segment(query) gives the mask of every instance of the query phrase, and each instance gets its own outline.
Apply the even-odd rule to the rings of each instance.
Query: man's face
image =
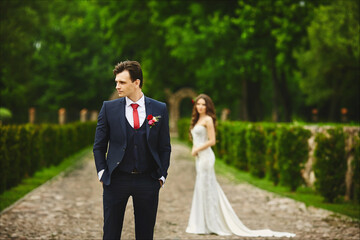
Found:
[[[130,97],[134,94],[135,94],[137,88],[139,88],[140,79],[139,81],[138,79],[132,83],[129,72],[126,70],[122,72],[117,74],[115,78],[116,85],[116,89],[119,95],[119,97]]]

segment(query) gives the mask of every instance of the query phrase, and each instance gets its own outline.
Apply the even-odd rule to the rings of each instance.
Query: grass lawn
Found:
[[[19,185],[12,188],[0,194],[0,212],[24,196],[31,191],[62,172],[66,172],[70,171],[75,168],[69,168],[76,164],[80,164],[82,159],[91,152],[92,147],[88,147],[71,156],[67,158],[58,165],[43,169],[36,172],[32,177],[24,179]]]
[[[360,205],[350,202],[326,203],[323,201],[323,197],[317,193],[313,189],[306,187],[299,187],[296,192],[289,191],[289,188],[282,186],[274,186],[272,182],[266,179],[261,179],[254,177],[248,172],[240,171],[234,167],[228,165],[220,159],[217,159],[215,166],[216,173],[227,177],[237,182],[246,182],[265,190],[303,202],[308,206],[312,206],[325,209],[342,214],[352,217],[354,219],[360,220]]]

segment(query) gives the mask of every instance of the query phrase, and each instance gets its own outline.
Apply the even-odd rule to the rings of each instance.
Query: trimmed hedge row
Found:
[[[353,176],[353,182],[352,195],[353,199],[357,202],[360,202],[360,138],[358,135],[355,139],[354,154],[354,158],[352,163],[354,175]]]
[[[318,190],[329,202],[333,202],[339,195],[345,193],[345,185],[344,178],[347,168],[347,163],[345,153],[345,137],[343,132],[341,128],[334,129],[328,129],[327,134],[319,133],[316,137],[317,146],[315,150],[315,155],[316,161],[314,164],[314,171],[317,178],[315,185]]]
[[[275,133],[278,134],[276,142],[276,146],[277,164],[279,171],[279,178],[280,184],[290,187],[291,191],[295,191],[303,182],[301,171],[308,159],[309,152],[308,143],[308,139],[312,136],[310,131],[298,126],[289,125],[287,126],[281,126],[276,129]]]
[[[51,124],[33,125],[29,124],[23,125],[10,125],[0,126],[0,193],[20,183],[22,179],[33,175],[38,170],[53,165],[57,165],[65,158],[85,147],[93,143],[96,126],[96,122],[90,122],[82,123],[78,122],[64,125],[55,125]]]
[[[236,167],[241,170],[248,171],[253,175],[260,178],[266,177],[272,181],[275,185],[279,183],[290,188],[294,192],[304,181],[301,172],[309,157],[309,151],[308,140],[312,135],[310,131],[301,126],[284,123],[251,123],[232,121],[224,121],[218,123],[217,130],[217,143],[214,147],[214,151],[217,157],[221,158],[227,163]],[[344,194],[345,178],[347,167],[345,148],[345,134],[341,128],[337,128],[328,130],[326,135],[320,133],[316,137],[315,162],[313,166],[316,177],[316,181],[315,186],[317,190],[327,201],[331,202],[339,196]],[[354,153],[355,157],[353,163],[353,199],[359,201],[360,191],[359,171],[360,165],[360,140],[357,136]],[[183,119],[178,122],[179,138],[188,141],[188,137],[190,119]]]

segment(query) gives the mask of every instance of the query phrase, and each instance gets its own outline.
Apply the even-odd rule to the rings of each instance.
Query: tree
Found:
[[[38,1],[1,1],[1,100],[1,105],[10,109],[14,114],[14,122],[22,122],[27,121],[27,108],[36,107],[41,118],[40,122],[56,118],[56,110],[63,106],[78,119],[78,111],[83,108],[98,109],[101,101],[107,99],[112,90],[106,81],[110,81],[112,77],[111,71],[112,67],[109,58],[114,52],[110,47],[104,33],[104,27],[100,23],[100,14],[98,2],[76,1],[55,1],[46,2]]]
[[[313,106],[317,106],[320,110],[320,114],[330,120],[337,121],[340,116],[339,111],[341,107],[345,107],[349,109],[349,113],[351,118],[359,120],[359,91],[360,87],[359,82],[359,1],[347,0],[349,1],[332,1],[330,5],[321,5],[315,11],[315,16],[307,30],[310,44],[309,49],[300,51],[297,56],[302,76],[300,83],[300,88],[306,95],[306,103]]]
[[[274,121],[284,120],[289,122],[293,113],[292,104],[292,98],[297,92],[297,84],[294,80],[293,73],[296,68],[296,61],[293,55],[293,51],[303,45],[303,39],[306,35],[305,27],[309,21],[310,14],[308,10],[314,5],[309,1],[304,1],[300,4],[293,1],[263,1],[243,0],[241,1],[225,1],[219,6],[218,2],[211,2],[215,5],[202,1],[194,1],[182,3],[177,1],[169,3],[171,9],[178,10],[168,12],[169,7],[160,6],[155,9],[155,15],[158,19],[156,23],[163,29],[166,46],[170,47],[170,54],[187,66],[187,71],[192,72],[197,82],[191,84],[201,92],[208,92],[220,108],[226,106],[232,109],[241,106],[240,115],[244,120],[262,120],[267,113],[264,113],[266,109],[273,108]],[[270,106],[268,99],[273,99]]]
[[[31,91],[35,93],[44,92],[37,96],[35,104],[44,110],[56,110],[60,107],[64,107],[71,111],[77,112],[83,108],[95,108],[111,94],[110,81],[112,76],[111,71],[111,64],[109,61],[112,51],[105,37],[104,30],[101,25],[99,13],[96,2],[75,1],[67,2],[65,5],[63,1],[53,1],[48,7],[49,17],[50,21],[43,28],[42,36],[39,42],[40,46],[37,50],[34,57],[37,63],[35,70],[37,75],[32,85]]]
[[[17,114],[20,112],[26,113],[29,105],[28,92],[28,87],[33,77],[33,73],[32,69],[34,62],[32,57],[36,49],[35,43],[40,32],[40,23],[46,20],[40,16],[44,11],[43,5],[38,1],[20,1],[16,0],[12,1],[5,0],[0,2],[0,59],[0,102],[1,106],[10,109],[14,114],[13,121],[24,121],[24,116]]]

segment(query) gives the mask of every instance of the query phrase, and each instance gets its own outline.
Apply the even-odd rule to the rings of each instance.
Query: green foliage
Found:
[[[9,169],[10,162],[8,161],[3,160],[1,161],[0,162],[0,193],[4,189],[6,188],[8,171],[5,170],[8,169]],[[0,127],[0,159],[6,159],[7,157],[6,145],[7,135],[7,131],[4,130],[4,128]]]
[[[317,144],[314,155],[315,157],[314,169],[316,180],[315,185],[319,193],[324,197],[326,201],[330,202],[334,202],[340,194],[343,194],[345,190],[345,186],[344,181],[347,167],[347,163],[345,155],[345,136],[341,128],[337,128],[335,129],[329,129],[326,134],[320,133],[317,135],[315,140]]]
[[[282,126],[277,129],[277,144],[276,142],[277,156],[278,164],[280,175],[279,179],[281,184],[290,187],[291,191],[295,191],[303,182],[301,171],[308,158],[309,149],[308,148],[308,140],[311,135],[310,131],[298,126]]]
[[[224,123],[223,125],[221,121],[220,123],[218,120],[216,128],[216,142],[215,146],[213,146],[214,151],[215,155],[221,158],[225,155],[225,149],[223,149],[223,144],[221,144],[223,140],[223,136],[226,139],[226,136],[224,136]]]
[[[18,131],[19,139],[17,152],[18,150],[21,154],[20,153],[17,160],[20,164],[15,168],[19,175],[20,180],[24,177],[28,177],[29,175],[29,171],[31,164],[32,159],[30,158],[29,157],[30,153],[32,150],[30,147],[30,139],[31,135],[30,130],[25,127],[21,127],[23,128],[19,128],[19,133]]]
[[[1,138],[0,157],[0,193],[7,189],[16,186],[23,179],[33,175],[35,171],[39,170],[45,167],[54,166],[58,165],[64,158],[69,156],[92,143],[94,136],[96,126],[96,122],[88,122],[84,123],[75,123],[63,125],[29,125],[12,125],[0,126]]]
[[[0,107],[0,121],[5,121],[3,120],[10,119],[12,116],[12,114],[10,110],[5,108]]]
[[[310,121],[312,107],[319,107],[319,118],[327,120],[340,120],[339,108],[344,107],[349,109],[348,120],[359,120],[358,110],[359,68],[359,40],[358,1],[283,0],[265,1],[232,0],[207,2],[202,0],[186,1],[138,0],[116,1],[105,1],[101,0],[83,1],[56,0],[46,2],[36,1],[2,0],[0,4],[0,46],[1,59],[7,59],[0,62],[0,103],[13,112],[12,123],[27,122],[29,107],[35,107],[41,118],[36,118],[41,123],[53,120],[51,113],[63,106],[69,112],[78,112],[81,108],[99,109],[102,101],[108,99],[114,89],[112,70],[116,63],[127,59],[141,61],[145,79],[143,90],[146,95],[161,100],[166,100],[165,87],[174,92],[184,87],[190,87],[211,96],[218,108],[232,108],[231,118],[249,121],[263,121],[268,119],[290,122],[293,116]]]
[[[304,182],[301,173],[309,157],[308,141],[312,133],[299,124],[271,123],[258,123],[254,124],[245,122],[227,121],[219,121],[217,127],[216,140],[216,144],[213,148],[216,156],[228,164],[233,166],[241,170],[249,171],[253,176],[262,178],[266,175],[268,179],[272,181],[275,186],[279,184],[289,187],[293,193]],[[317,180],[316,184],[316,188],[321,195],[332,194],[341,189],[335,196],[344,193],[343,188],[345,184],[346,159],[343,126],[337,125],[329,130],[332,137],[326,137],[321,134],[316,137],[317,145],[315,153],[316,162],[313,166]],[[352,198],[358,202],[360,188],[359,177],[360,141],[358,135],[354,139],[354,149]],[[191,144],[188,138],[190,119],[182,119],[178,122],[179,138]],[[319,186],[324,189],[320,190]]]
[[[4,152],[5,157],[4,159],[0,159],[0,161],[4,161],[6,163],[0,164],[3,165],[7,166],[11,169],[2,169],[7,172],[6,175],[7,176],[5,180],[6,186],[6,187],[10,187],[14,186],[21,180],[19,169],[21,167],[20,162],[21,153],[19,150],[20,138],[19,134],[19,130],[20,129],[15,126],[4,127],[4,135],[6,136],[5,141],[4,147],[2,149]],[[0,193],[1,192],[5,189],[0,189]]]
[[[100,25],[100,13],[97,1],[63,1],[57,0],[44,3],[40,1],[19,1],[5,0],[0,3],[1,15],[1,58],[7,60],[0,63],[1,78],[0,82],[1,88],[0,101],[3,106],[9,109],[14,113],[13,122],[27,122],[28,107],[35,107],[39,113],[43,111],[41,122],[49,120],[51,112],[63,107],[69,111],[79,111],[83,108],[98,109],[103,99],[107,99],[113,89],[111,84],[112,80],[113,50],[108,46],[104,26]]]
[[[300,88],[306,95],[306,100],[308,104],[314,105],[319,107],[320,111],[328,114],[327,119],[340,120],[339,108],[345,107],[350,110],[348,115],[354,117],[359,115],[358,109],[360,109],[359,101],[354,101],[359,95],[360,85],[358,79],[360,78],[359,63],[359,56],[360,52],[359,47],[359,1],[350,0],[344,1],[330,1],[331,4],[320,6],[316,8],[314,17],[308,29],[308,37],[310,45],[309,49],[304,51],[300,51],[297,56],[302,75],[300,82]]]
[[[353,168],[353,180],[352,178],[353,184],[353,198],[358,204],[360,201],[360,139],[359,134],[355,137],[354,146],[354,157],[352,166]]]
[[[230,124],[223,123],[221,126],[221,130],[219,133],[221,141],[219,141],[220,147],[222,149],[221,153],[222,155],[222,159],[228,164],[230,164],[232,161],[231,156],[232,152],[232,143],[231,141],[233,137],[232,136],[234,135]]]
[[[267,178],[273,182],[276,186],[279,182],[279,174],[280,176],[279,170],[279,166],[277,158],[277,153],[276,149],[277,137],[276,126],[271,124],[272,125],[268,125],[264,124],[264,128],[266,133],[266,156],[265,154],[266,162],[266,172]]]
[[[229,162],[237,168],[241,170],[243,170],[247,171],[249,168],[248,158],[246,153],[247,145],[246,136],[247,128],[247,124],[246,124],[239,122],[229,122],[230,128],[228,132],[229,132],[227,138],[229,138],[229,153],[228,153],[230,160]]]
[[[246,136],[246,155],[248,160],[249,170],[252,175],[262,178],[265,176],[265,170],[266,166],[265,159],[266,150],[265,141],[265,133],[263,127],[259,124],[250,124],[247,129]]]
[[[0,194],[0,212],[17,201],[18,200],[23,197],[28,193],[47,181],[56,176],[62,172],[69,172],[77,168],[75,164],[77,164],[86,157],[92,154],[90,147],[85,149],[63,160],[59,165],[41,169],[37,171],[32,176],[23,179],[20,184]]]
[[[189,130],[190,129],[191,119],[185,118],[178,120],[177,124],[178,130],[178,135],[179,139],[180,139],[186,142],[191,143],[191,138]]]

